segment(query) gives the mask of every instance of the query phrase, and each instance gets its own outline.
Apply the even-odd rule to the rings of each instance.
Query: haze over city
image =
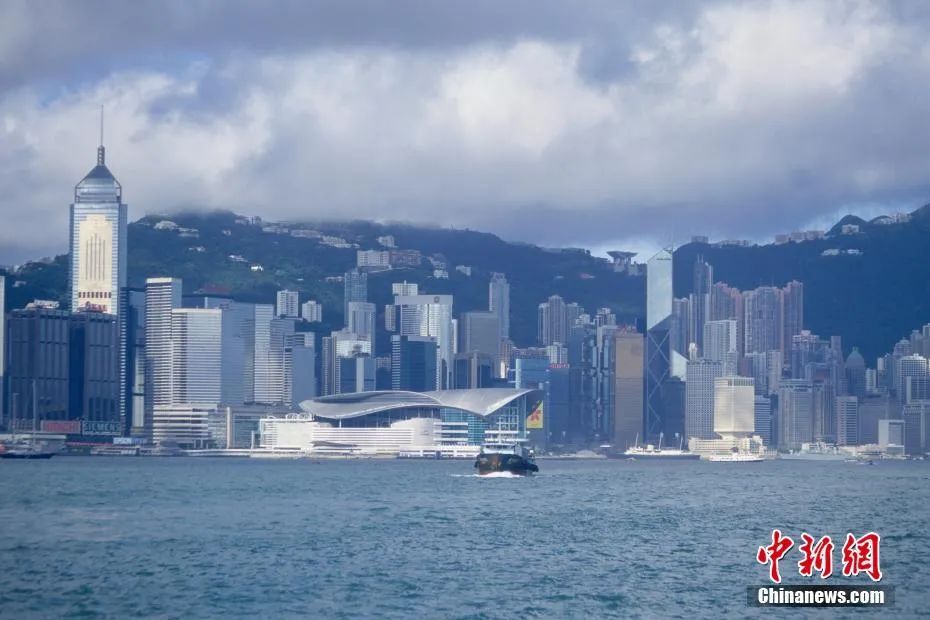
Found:
[[[717,2],[695,3],[530,2],[446,4],[428,2],[282,3],[286,8],[246,2],[11,2],[0,4],[0,186],[6,223],[0,233],[0,261],[13,262],[66,252],[67,203],[71,189],[97,144],[97,108],[106,105],[106,141],[134,220],[147,213],[222,208],[277,219],[366,218],[468,227],[542,245],[651,248],[695,234],[766,241],[779,232],[830,223],[848,211],[865,215],[917,208],[930,196],[927,124],[930,8],[923,2]]]

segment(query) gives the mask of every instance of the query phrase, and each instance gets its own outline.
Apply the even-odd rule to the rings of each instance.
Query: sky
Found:
[[[95,163],[100,105],[105,105],[107,164],[122,184],[132,220],[151,213],[222,209],[278,220],[362,218],[467,227],[542,245],[647,250],[701,234],[712,238],[768,240],[776,233],[831,223],[846,213],[876,214],[917,208],[930,200],[930,3],[868,1],[639,2],[534,0],[447,2],[439,0],[242,2],[235,0],[134,1],[2,0],[0,18],[0,263],[67,252],[68,209],[75,185]]]

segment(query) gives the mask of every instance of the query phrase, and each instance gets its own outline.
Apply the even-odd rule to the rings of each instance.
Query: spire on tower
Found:
[[[105,165],[105,150],[103,145],[104,135],[104,107],[105,106],[101,105],[100,110],[100,142],[98,147],[97,160],[97,165]]]

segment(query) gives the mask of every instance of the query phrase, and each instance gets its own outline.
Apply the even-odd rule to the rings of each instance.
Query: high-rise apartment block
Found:
[[[498,340],[503,340],[510,337],[510,286],[504,273],[492,273],[491,279],[489,285],[489,311],[495,314],[498,320],[499,333]]]
[[[277,292],[276,301],[276,316],[288,318],[297,318],[299,310],[299,295],[298,291],[284,289]]]

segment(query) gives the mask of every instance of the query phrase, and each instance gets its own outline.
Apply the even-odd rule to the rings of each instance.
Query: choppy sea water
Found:
[[[797,539],[802,531],[841,540],[847,532],[879,531],[884,582],[897,588],[894,610],[806,610],[807,617],[879,615],[913,616],[930,612],[930,462],[880,462],[869,468],[838,462],[775,462],[740,464],[694,462],[540,461],[541,474],[530,478],[477,479],[469,461],[277,461],[235,459],[96,457],[57,457],[48,462],[0,461],[0,616],[12,618],[247,617],[382,618],[530,618],[799,616],[746,606],[746,586],[765,584],[766,568],[754,561],[757,547],[768,542],[774,526]],[[781,565],[786,582],[797,582],[795,549]]]

